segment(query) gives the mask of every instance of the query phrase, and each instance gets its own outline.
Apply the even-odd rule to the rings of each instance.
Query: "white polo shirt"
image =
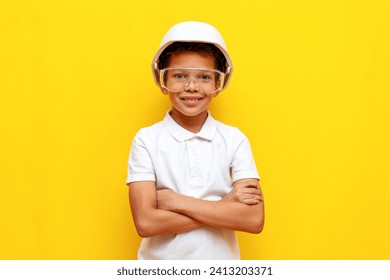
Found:
[[[129,158],[127,183],[138,181],[156,181],[156,189],[167,188],[185,195],[212,201],[220,200],[232,189],[234,181],[246,178],[259,178],[254,161],[249,143],[246,137],[240,130],[217,121],[209,114],[200,132],[194,133],[188,131],[179,125],[173,120],[168,111],[163,121],[142,129],[137,133],[133,141]],[[240,252],[234,231],[205,226],[198,229],[183,233],[162,235],[143,239],[138,252],[138,259],[204,259],[240,259]]]

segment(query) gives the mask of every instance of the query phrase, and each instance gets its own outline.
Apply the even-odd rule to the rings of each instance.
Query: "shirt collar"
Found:
[[[178,124],[174,121],[170,114],[170,109],[166,115],[163,121],[164,126],[166,127],[168,131],[177,141],[182,142],[186,141],[190,139],[198,137],[211,141],[213,140],[217,127],[215,119],[211,115],[208,111],[208,116],[200,131],[197,133],[193,133],[185,129]]]

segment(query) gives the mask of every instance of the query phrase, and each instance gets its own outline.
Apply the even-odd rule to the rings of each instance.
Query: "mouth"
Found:
[[[181,97],[180,99],[184,101],[195,102],[195,101],[199,101],[203,99],[202,97]]]
[[[192,97],[180,97],[180,100],[185,104],[188,106],[194,106],[200,103],[203,99],[203,97],[196,97],[190,96]]]

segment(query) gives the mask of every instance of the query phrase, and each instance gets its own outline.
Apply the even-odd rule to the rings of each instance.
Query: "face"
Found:
[[[213,98],[213,95],[204,93],[196,84],[192,79],[184,89],[179,92],[170,92],[165,89],[162,89],[163,92],[169,95],[173,108],[172,113],[173,118],[178,115],[190,117],[202,116],[207,115],[208,106]],[[215,69],[215,59],[211,56],[195,53],[197,52],[180,52],[172,55],[170,59],[169,68],[192,68]]]

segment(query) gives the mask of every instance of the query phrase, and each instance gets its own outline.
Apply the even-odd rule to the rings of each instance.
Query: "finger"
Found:
[[[264,201],[264,198],[262,193],[257,193],[253,195],[253,198],[259,200],[259,202],[260,202]]]
[[[245,184],[247,185],[242,185],[238,187],[244,188],[251,189],[258,189],[259,187],[259,185],[255,184]]]
[[[239,188],[259,188],[259,184],[255,183],[237,183],[239,184],[235,184],[234,187]]]
[[[257,196],[253,196],[252,199],[254,199],[258,201],[258,202],[262,202],[263,201],[263,197],[260,195],[255,195]]]
[[[255,205],[260,203],[261,201],[257,199],[251,198],[249,199],[247,199],[243,201],[244,204],[251,205]]]
[[[240,191],[243,193],[248,194],[258,195],[262,195],[261,191],[258,189],[250,188],[248,188]]]
[[[259,195],[241,195],[237,200],[242,203],[247,204],[256,204],[263,201],[263,197]]]

